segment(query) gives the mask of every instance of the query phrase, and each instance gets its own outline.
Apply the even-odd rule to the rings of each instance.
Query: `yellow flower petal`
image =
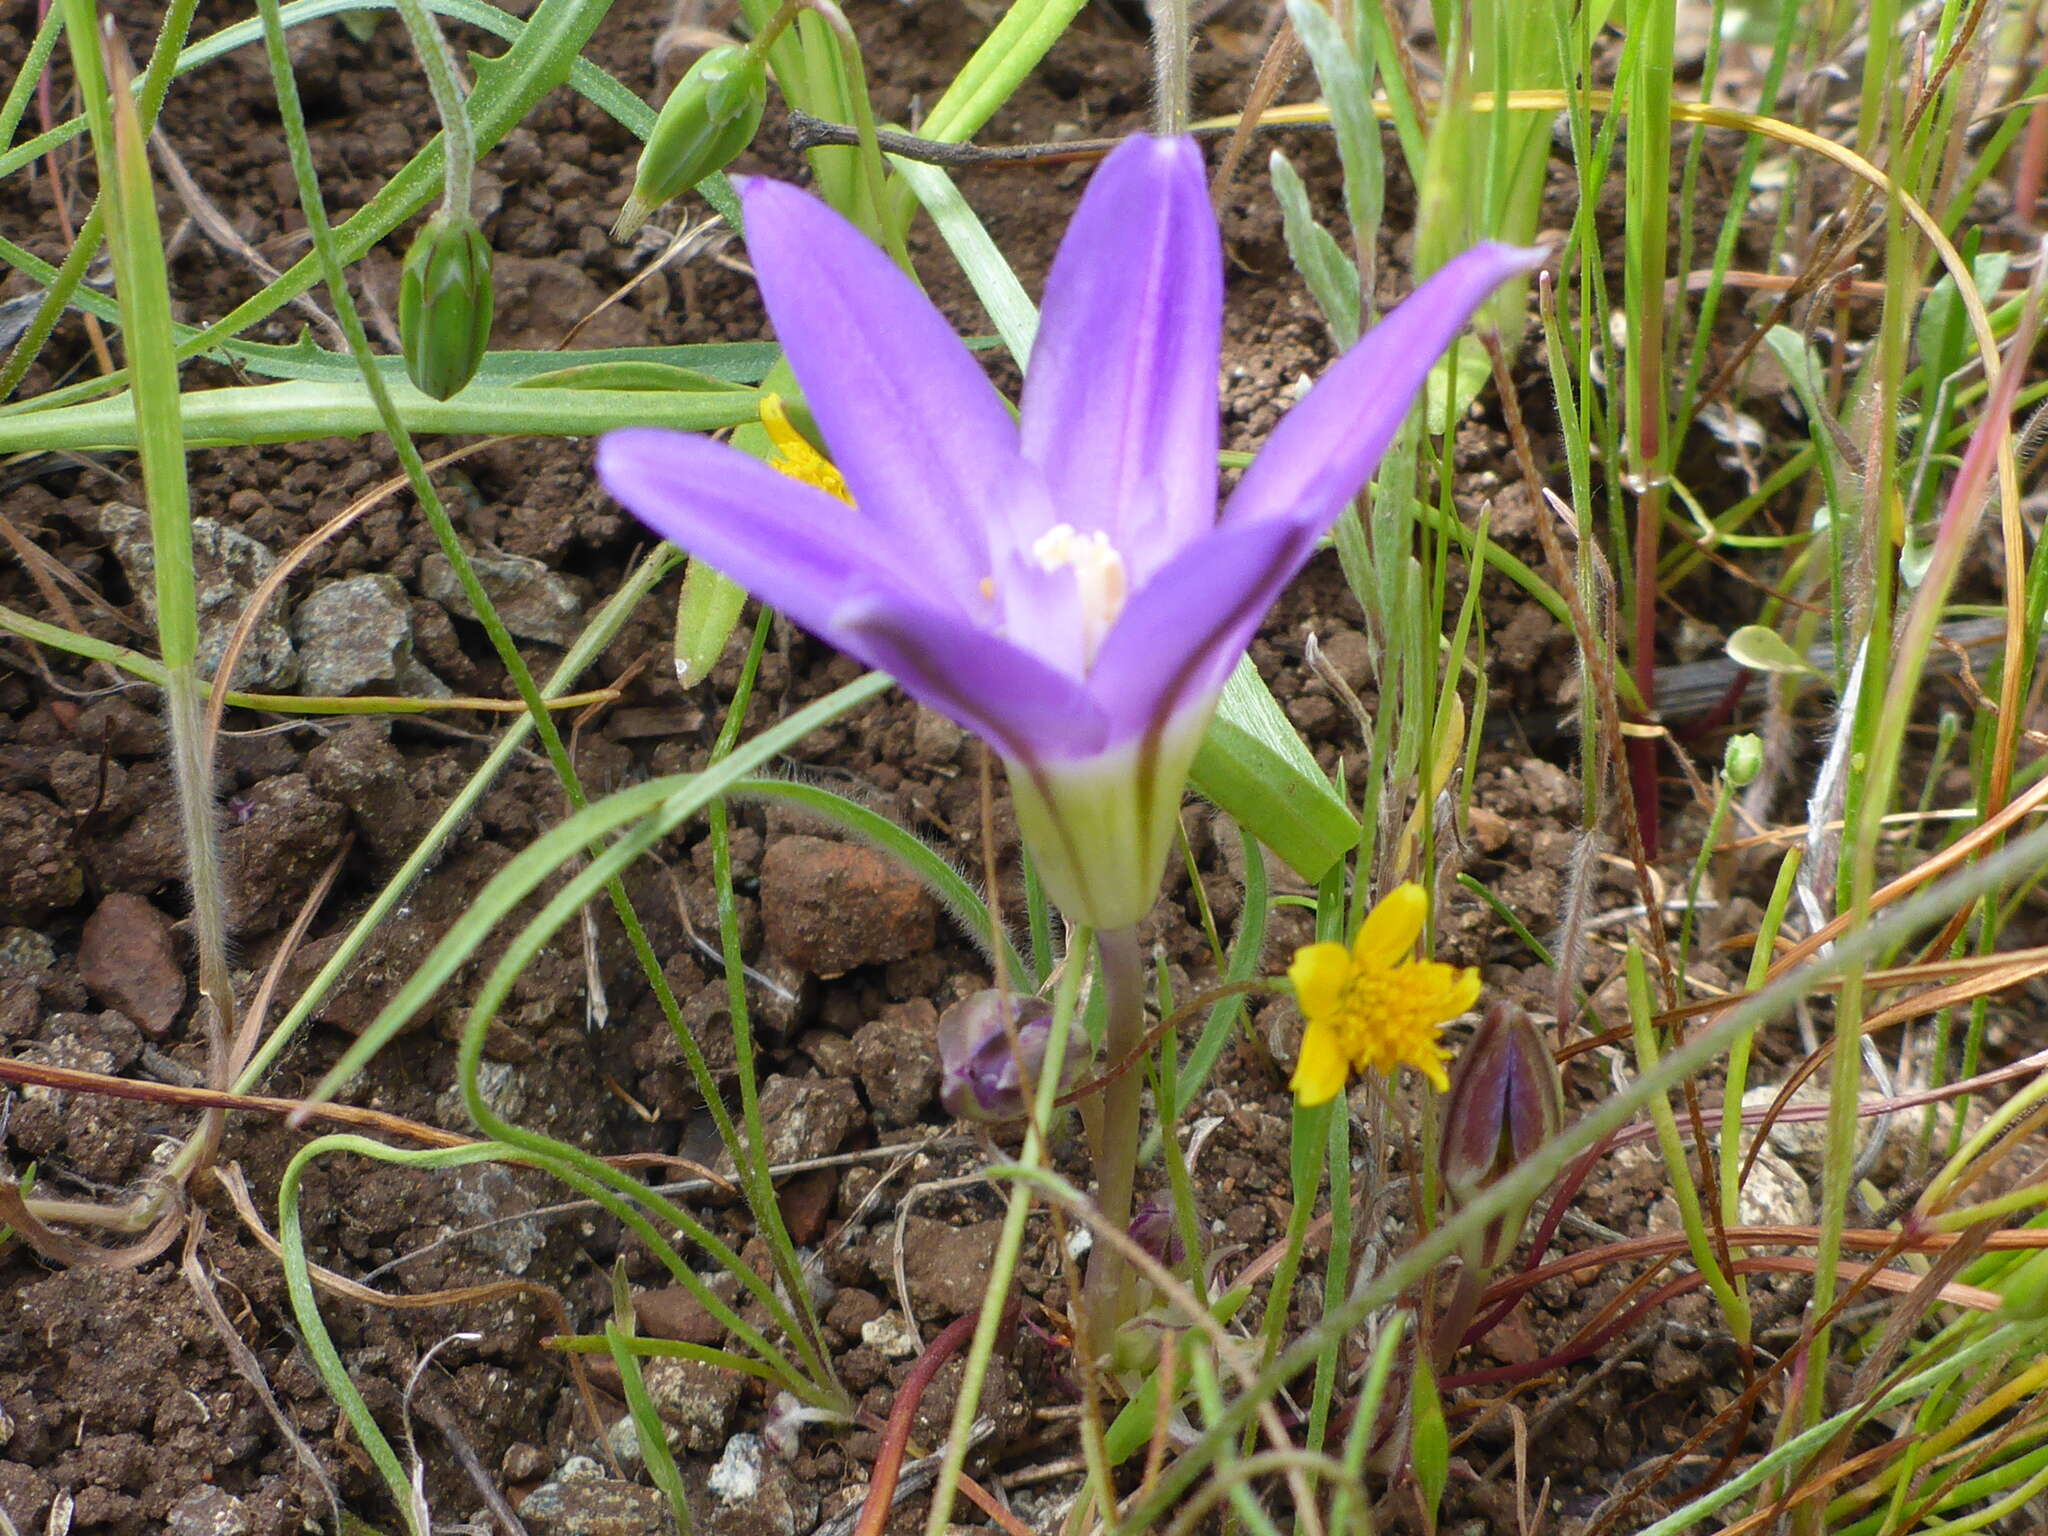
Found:
[[[1425,1013],[1438,1022],[1448,1022],[1469,1010],[1477,1000],[1481,987],[1476,969],[1458,968],[1434,961],[1415,961],[1399,969],[1411,1006],[1419,1013]]]
[[[1359,966],[1391,967],[1407,956],[1421,935],[1428,913],[1428,898],[1421,885],[1410,882],[1399,886],[1382,898],[1366,917],[1352,946],[1352,955]]]
[[[1482,989],[1480,976],[1477,968],[1465,967],[1458,971],[1446,999],[1446,1021],[1470,1011],[1476,1003]]]
[[[1438,1093],[1448,1092],[1449,1080],[1444,1066],[1445,1056],[1440,1050],[1432,1049],[1426,1053],[1418,1053],[1408,1058],[1407,1063],[1423,1074]]]
[[[1352,957],[1342,944],[1326,942],[1308,945],[1298,950],[1288,972],[1301,1011],[1307,1020],[1326,1024],[1342,1005],[1344,992],[1352,976]]]
[[[1328,1024],[1312,1019],[1305,1032],[1298,1064],[1289,1085],[1301,1107],[1313,1107],[1326,1102],[1343,1091],[1349,1078],[1349,1066],[1335,1031]],[[1316,946],[1328,948],[1341,948],[1341,946]]]

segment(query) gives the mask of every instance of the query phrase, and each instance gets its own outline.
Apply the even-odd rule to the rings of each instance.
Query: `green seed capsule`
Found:
[[[613,229],[616,238],[626,239],[642,225],[654,209],[727,166],[752,141],[764,111],[767,88],[764,62],[739,45],[725,45],[708,51],[696,61],[667,98],[639,160],[633,189]]]
[[[1756,778],[1764,763],[1764,747],[1760,736],[1745,733],[1731,737],[1725,746],[1723,772],[1730,786],[1738,788],[1745,787]]]
[[[429,219],[404,259],[399,300],[399,330],[408,376],[422,392],[437,399],[448,400],[470,383],[487,349],[494,315],[490,247],[473,217],[442,212]]]

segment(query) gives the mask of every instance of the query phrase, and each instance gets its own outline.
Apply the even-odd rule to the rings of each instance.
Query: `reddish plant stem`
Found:
[[[884,1430],[863,1506],[852,1536],[880,1536],[888,1520],[914,1421],[923,1394],[944,1364],[971,1338],[979,1318],[971,1312],[949,1323],[931,1342],[900,1388]]]

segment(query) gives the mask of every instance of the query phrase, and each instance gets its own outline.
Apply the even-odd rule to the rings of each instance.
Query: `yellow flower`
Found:
[[[769,393],[762,395],[759,408],[760,421],[777,453],[770,466],[786,476],[825,492],[850,505],[852,497],[840,472],[790,422],[779,396]]]
[[[1409,882],[1393,890],[1371,910],[1350,947],[1328,941],[1299,948],[1288,973],[1307,1025],[1297,1067],[1290,1086],[1301,1106],[1319,1105],[1343,1091],[1351,1074],[1369,1067],[1389,1077],[1404,1063],[1421,1072],[1440,1093],[1447,1088],[1446,1055],[1436,1042],[1442,1026],[1473,1007],[1481,990],[1477,970],[1411,958],[1428,914],[1428,898],[1420,886]]]

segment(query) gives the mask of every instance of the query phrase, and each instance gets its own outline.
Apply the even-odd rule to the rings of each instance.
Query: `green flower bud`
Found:
[[[1551,1052],[1528,1014],[1512,1003],[1498,1002],[1489,1007],[1473,1037],[1454,1064],[1442,1114],[1440,1164],[1446,1201],[1454,1211],[1533,1156],[1562,1127],[1564,1112],[1561,1079]],[[1512,1254],[1527,1208],[1488,1225],[1478,1260],[1487,1269],[1496,1268]]]
[[[444,211],[433,216],[422,229],[404,260],[399,300],[399,330],[408,376],[423,393],[444,401],[461,391],[474,375],[488,347],[494,313],[490,247],[472,216]]]
[[[765,62],[739,45],[725,45],[708,51],[696,61],[667,98],[640,157],[632,191],[614,226],[615,238],[628,238],[643,224],[654,209],[727,166],[752,141],[764,111],[767,91]]]
[[[1761,737],[1752,733],[1733,735],[1728,741],[1724,750],[1723,775],[1730,787],[1741,788],[1753,782],[1763,766],[1764,749]]]

